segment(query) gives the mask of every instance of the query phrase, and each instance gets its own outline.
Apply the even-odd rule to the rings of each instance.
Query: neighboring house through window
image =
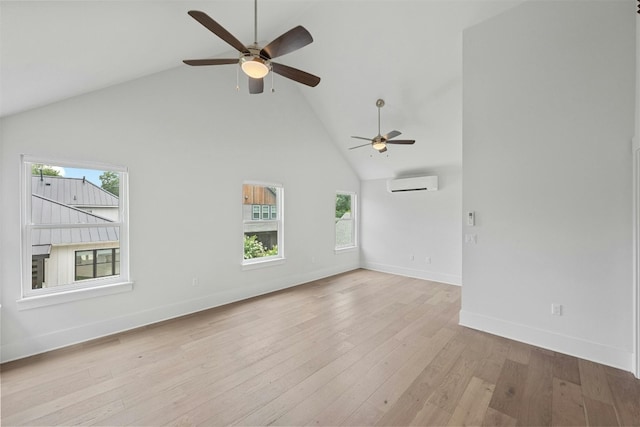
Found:
[[[356,200],[356,194],[351,192],[337,192],[336,196],[335,211],[335,250],[357,247]]]
[[[118,275],[120,271],[119,266],[120,262],[119,255],[119,248],[113,248],[109,249],[99,249],[75,251],[75,280],[83,280]]]
[[[272,260],[283,259],[283,220],[282,211],[283,189],[281,185],[260,183],[244,183],[243,188],[243,231],[244,249],[243,264],[253,264]]]
[[[23,271],[23,298],[82,288],[89,288],[128,282],[128,228],[126,199],[127,183],[127,169],[104,165],[54,162],[23,156],[23,248],[24,266],[31,265],[31,269]]]

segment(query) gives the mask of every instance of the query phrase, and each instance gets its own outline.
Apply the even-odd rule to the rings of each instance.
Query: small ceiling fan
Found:
[[[254,94],[262,93],[264,88],[264,77],[271,71],[297,82],[313,87],[318,85],[320,78],[307,72],[272,61],[272,59],[295,51],[313,42],[311,34],[302,26],[298,26],[286,32],[275,39],[262,48],[257,43],[257,0],[254,0],[254,43],[246,46],[204,12],[191,9],[188,14],[221,39],[240,52],[239,58],[190,59],[182,61],[187,65],[196,66],[239,64],[243,71],[249,78],[249,93]]]
[[[384,135],[381,135],[380,130],[380,110],[385,104],[384,99],[379,99],[375,102],[378,109],[378,135],[373,138],[368,138],[356,136],[352,136],[352,138],[371,141],[369,143],[349,148],[350,150],[370,145],[380,153],[387,151],[387,144],[414,144],[416,140],[393,140],[391,139],[401,135],[401,132],[394,130]]]

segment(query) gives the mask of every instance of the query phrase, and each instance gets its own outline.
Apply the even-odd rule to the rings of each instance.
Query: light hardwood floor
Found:
[[[460,287],[363,270],[355,271],[88,343],[1,365],[1,420],[3,426],[24,425],[329,425],[640,425],[640,383],[630,373],[458,326]]]

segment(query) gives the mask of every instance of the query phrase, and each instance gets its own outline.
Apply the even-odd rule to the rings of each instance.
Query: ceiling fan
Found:
[[[233,64],[239,64],[244,73],[249,77],[249,93],[254,94],[262,93],[264,88],[264,77],[271,71],[285,77],[308,86],[315,87],[320,82],[320,78],[307,72],[272,61],[272,59],[295,51],[313,42],[311,34],[302,26],[297,26],[281,35],[262,48],[257,43],[257,0],[254,0],[254,43],[246,46],[204,12],[192,10],[187,13],[205,27],[231,46],[240,52],[239,58],[190,59],[182,61],[188,65],[197,66]]]
[[[356,136],[352,136],[352,138],[371,141],[369,143],[349,148],[350,150],[370,145],[380,153],[387,151],[387,144],[414,144],[416,140],[393,140],[391,139],[401,135],[401,132],[394,130],[384,135],[380,135],[380,110],[385,104],[384,99],[379,99],[375,102],[378,109],[378,135],[373,138],[368,138]]]

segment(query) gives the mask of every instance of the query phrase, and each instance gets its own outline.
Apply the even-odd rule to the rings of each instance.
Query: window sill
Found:
[[[349,246],[347,247],[335,248],[334,250],[335,254],[347,253],[357,251],[359,247],[355,246]]]
[[[284,264],[286,258],[282,257],[278,258],[266,260],[255,261],[248,263],[242,263],[242,270],[250,270],[278,265]]]
[[[18,310],[25,310],[53,305],[102,296],[110,295],[134,290],[133,289],[133,282],[122,282],[112,284],[88,288],[76,289],[41,295],[25,297],[16,301],[18,306]]]

